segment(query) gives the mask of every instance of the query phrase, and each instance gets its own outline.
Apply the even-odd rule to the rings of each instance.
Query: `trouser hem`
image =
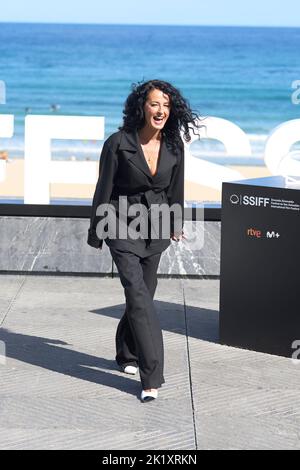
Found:
[[[138,368],[138,366],[137,362],[132,362],[132,361],[130,362],[120,363],[117,361],[116,361],[118,365],[122,368],[124,368],[128,366],[133,366],[137,368]]]
[[[162,382],[156,383],[143,383],[142,386],[143,390],[151,389],[155,389],[163,387],[161,386],[165,383],[164,379]]]

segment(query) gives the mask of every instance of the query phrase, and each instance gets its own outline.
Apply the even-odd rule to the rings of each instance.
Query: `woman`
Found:
[[[142,83],[134,84],[125,104],[123,125],[105,141],[101,154],[99,176],[94,196],[87,244],[102,250],[103,238],[109,247],[111,255],[117,267],[126,298],[126,310],[119,323],[116,334],[116,361],[125,373],[136,374],[138,366],[142,385],[141,400],[148,401],[158,397],[157,389],[165,382],[163,374],[164,354],[162,333],[155,309],[153,299],[157,283],[157,272],[162,252],[171,244],[170,240],[179,241],[186,237],[183,233],[184,205],[184,148],[180,133],[182,129],[185,141],[191,141],[189,124],[192,129],[202,127],[197,123],[198,115],[192,112],[187,102],[182,96],[179,90],[166,81],[152,80]],[[129,211],[137,206],[140,211],[139,225],[134,225],[135,236],[128,233],[121,235],[123,229],[129,229],[135,221]],[[157,206],[180,209],[173,214],[155,213],[153,209]],[[119,227],[111,225],[109,231],[104,230],[114,220]],[[124,201],[130,207],[126,212],[122,210]],[[144,235],[137,238],[137,227]]]

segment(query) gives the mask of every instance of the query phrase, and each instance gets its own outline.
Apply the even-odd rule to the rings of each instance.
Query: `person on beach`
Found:
[[[164,382],[164,350],[162,332],[153,301],[157,283],[157,272],[162,252],[167,249],[172,240],[177,242],[185,238],[183,230],[184,216],[184,148],[181,132],[186,143],[191,140],[190,131],[200,128],[198,115],[192,111],[188,103],[179,90],[169,83],[161,80],[150,80],[132,85],[132,90],[126,100],[123,112],[123,125],[104,142],[100,158],[99,176],[93,199],[87,243],[91,246],[101,250],[105,240],[117,268],[124,291],[126,303],[125,311],[117,327],[115,342],[116,348],[116,362],[124,373],[134,374],[139,370],[142,387],[141,398],[142,402],[153,400],[158,397],[158,389]],[[124,226],[129,229],[134,220],[129,210],[138,205],[140,215],[138,228],[143,232],[143,236],[121,235],[122,221]],[[158,213],[153,210],[156,205],[177,209],[172,215],[170,210],[166,218],[163,211]],[[117,229],[105,231],[112,219],[107,214],[113,215],[119,224]],[[128,211],[124,215],[122,209],[125,197]],[[154,226],[158,221],[161,225],[155,231]]]

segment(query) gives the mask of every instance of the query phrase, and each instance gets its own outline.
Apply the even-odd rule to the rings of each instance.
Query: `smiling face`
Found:
[[[149,92],[144,107],[146,125],[153,130],[159,130],[163,128],[170,114],[170,108],[171,104],[169,96],[165,94],[159,89],[154,89]]]

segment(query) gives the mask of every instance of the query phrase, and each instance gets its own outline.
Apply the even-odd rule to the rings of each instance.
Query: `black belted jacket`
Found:
[[[135,203],[144,203],[149,210],[152,204],[166,203],[170,206],[175,203],[180,203],[182,210],[182,217],[179,223],[181,229],[180,233],[183,233],[184,195],[184,149],[183,142],[176,155],[167,145],[164,136],[162,139],[156,173],[152,175],[144,156],[137,131],[129,132],[123,130],[113,133],[104,143],[100,158],[99,176],[93,199],[87,243],[92,247],[101,248],[104,240],[97,236],[96,227],[101,218],[96,213],[97,207],[101,204],[109,203],[118,208],[119,196],[127,196],[128,205]],[[112,246],[144,256],[165,250],[171,244],[170,239],[149,239],[116,239],[104,238],[108,246]],[[170,233],[170,238],[174,228],[174,222],[171,216]]]

